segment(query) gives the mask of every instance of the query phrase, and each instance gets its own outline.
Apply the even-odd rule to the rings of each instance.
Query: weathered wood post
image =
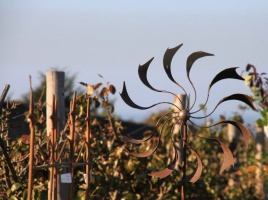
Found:
[[[64,129],[65,115],[64,90],[64,81],[65,73],[60,71],[50,71],[46,73],[46,113],[47,131],[47,135],[50,136],[53,134],[53,126],[51,118],[53,112],[52,108],[53,102],[53,97],[55,98],[58,103],[57,108],[57,124],[56,126],[58,130],[56,132],[58,135],[56,136],[51,136],[54,138],[59,138],[59,136],[60,132]],[[51,188],[51,184],[49,184],[48,193],[53,195],[49,196],[49,200],[54,200],[54,196],[57,199],[63,199],[61,200],[67,199],[67,185],[61,183],[60,181],[60,177],[58,173],[58,170],[53,169],[55,168],[50,168],[50,177],[58,176],[57,177],[57,186],[53,185]],[[56,191],[52,189],[56,187]],[[54,150],[53,148],[52,151]],[[51,181],[53,180],[48,180]]]
[[[265,134],[263,130],[263,127],[256,127],[257,134],[256,135],[256,148],[255,159],[257,160],[256,164],[257,166],[255,174],[256,181],[255,190],[256,195],[261,199],[265,199],[265,192],[263,176],[262,177],[263,169],[263,165],[261,161],[262,158],[265,151]]]
[[[182,110],[183,109],[186,107],[186,95],[178,94],[177,93],[177,97],[174,98],[174,104],[179,108]],[[178,155],[178,163],[181,167],[182,166],[183,160],[183,145],[182,140],[179,140],[178,145],[177,143],[178,150],[179,148]],[[182,131],[183,133],[183,130],[180,130],[181,128],[179,123],[176,123],[173,130],[173,134],[178,134],[179,137],[179,132]],[[179,111],[174,105],[172,108],[174,111],[175,112],[179,112]],[[176,117],[178,116],[178,114],[174,114],[174,117]],[[174,121],[179,119],[177,119],[175,118]],[[183,134],[182,132],[181,134]]]

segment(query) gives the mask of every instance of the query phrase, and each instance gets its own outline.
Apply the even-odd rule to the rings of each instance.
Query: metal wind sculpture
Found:
[[[163,66],[168,78],[180,88],[181,88],[186,96],[186,105],[183,105],[181,99],[175,94],[167,90],[160,90],[152,87],[147,78],[147,72],[151,62],[152,62],[153,58],[144,64],[139,66],[138,71],[139,77],[143,84],[152,90],[156,92],[169,93],[179,100],[183,107],[182,109],[170,102],[160,102],[147,107],[140,106],[132,101],[127,91],[125,82],[124,81],[122,93],[120,95],[126,104],[133,108],[143,110],[149,109],[160,104],[169,104],[175,106],[178,110],[178,112],[171,112],[163,116],[158,120],[152,133],[147,137],[139,140],[126,136],[124,137],[126,141],[135,144],[140,144],[156,137],[156,142],[149,151],[141,153],[127,149],[131,155],[138,157],[146,157],[152,155],[157,150],[164,125],[169,121],[172,122],[172,130],[177,123],[181,126],[179,138],[182,142],[183,152],[183,164],[182,168],[183,172],[181,191],[182,199],[184,199],[184,182],[195,182],[200,178],[202,171],[202,163],[197,151],[192,148],[188,139],[190,133],[197,137],[215,142],[220,146],[223,152],[223,160],[220,169],[220,174],[227,168],[234,165],[234,160],[231,150],[222,142],[215,138],[206,138],[202,137],[197,133],[192,133],[189,128],[188,123],[197,126],[191,119],[202,119],[211,115],[221,103],[231,100],[237,100],[242,102],[254,109],[255,108],[252,102],[252,98],[244,94],[235,94],[222,98],[212,111],[212,112],[202,117],[195,116],[195,114],[202,110],[208,102],[211,88],[218,82],[225,79],[232,79],[243,80],[245,79],[238,75],[236,71],[237,67],[234,67],[225,69],[216,75],[208,87],[207,97],[205,102],[199,110],[193,111],[193,108],[196,102],[196,90],[190,78],[190,72],[195,61],[200,58],[207,56],[214,56],[212,54],[201,51],[192,53],[187,59],[186,66],[186,75],[194,91],[194,100],[192,105],[190,105],[190,96],[180,84],[176,82],[171,73],[171,63],[174,56],[182,45],[166,50],[163,60]],[[251,136],[250,131],[242,124],[238,122],[229,120],[225,120],[204,128],[209,128],[224,123],[231,124],[237,128],[241,133],[246,146],[248,145],[248,141]],[[155,172],[148,174],[160,178],[164,178],[170,174],[171,174],[175,167],[178,157],[178,151],[173,141],[173,147],[175,154],[172,161],[165,169]],[[186,150],[190,149],[195,155],[197,159],[197,166],[194,172],[190,175],[186,175],[186,163],[187,159]],[[172,115],[162,126],[159,133],[156,130],[165,116],[169,116],[171,113]]]

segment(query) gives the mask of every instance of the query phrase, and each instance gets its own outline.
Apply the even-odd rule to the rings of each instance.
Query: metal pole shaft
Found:
[[[88,98],[87,101],[87,108],[86,125],[87,125],[86,130],[86,141],[87,147],[86,151],[87,159],[88,164],[86,166],[86,198],[84,199],[89,200],[90,184],[90,141],[91,143],[90,138],[90,98]]]
[[[74,199],[74,182],[73,184],[74,178],[74,161],[75,163],[74,154],[74,143],[75,125],[75,114],[76,96],[76,92],[74,92],[73,98],[71,102],[70,117],[70,154],[71,166],[70,164],[71,177],[72,181],[71,179],[70,189],[69,192],[70,192],[69,199],[72,200]]]
[[[183,129],[182,141],[183,139],[183,180],[181,188],[181,200],[185,200],[185,181],[186,175],[187,161],[187,157],[186,152],[187,148],[186,144],[187,140],[187,125],[185,120],[183,123],[182,131]]]
[[[29,111],[30,129],[30,149],[29,164],[28,181],[28,192],[27,199],[30,200],[31,200],[32,196],[33,180],[33,168],[34,150],[34,131],[35,133],[34,124],[34,114],[33,97],[33,93],[31,90],[30,97],[30,107]]]

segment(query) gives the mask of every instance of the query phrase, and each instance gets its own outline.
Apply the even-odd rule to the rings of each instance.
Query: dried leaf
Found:
[[[103,87],[100,93],[100,96],[103,98],[108,95],[109,91],[108,88],[104,87],[104,89]]]
[[[106,101],[102,101],[102,108],[107,108],[108,104],[108,102]]]
[[[81,82],[77,82],[80,84],[87,87],[87,83]]]
[[[94,87],[91,85],[87,84],[87,95],[92,95],[94,92]]]
[[[249,63],[246,67],[246,71],[249,71],[252,67],[254,74],[256,74],[256,70],[255,66],[254,66],[250,64]]]
[[[98,84],[94,85],[94,90],[96,90],[103,84],[101,83],[96,83]]]
[[[114,111],[114,106],[111,104],[109,104],[110,112],[113,113]]]
[[[113,85],[109,85],[109,91],[113,94],[115,94],[116,90],[114,86]]]
[[[93,98],[93,103],[96,109],[97,108],[100,106],[100,103],[98,99],[97,98]]]

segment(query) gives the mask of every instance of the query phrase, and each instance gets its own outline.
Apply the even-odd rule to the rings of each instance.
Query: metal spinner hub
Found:
[[[179,113],[179,116],[180,120],[184,121],[185,123],[188,119],[189,121],[190,115],[190,114],[189,110],[185,109],[183,111],[182,109]]]

